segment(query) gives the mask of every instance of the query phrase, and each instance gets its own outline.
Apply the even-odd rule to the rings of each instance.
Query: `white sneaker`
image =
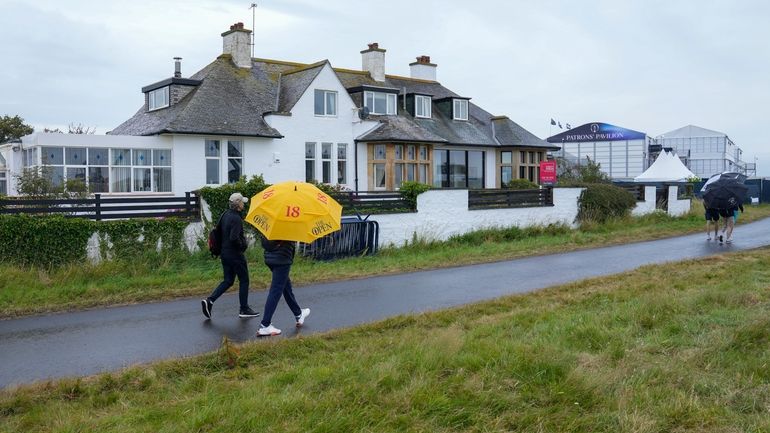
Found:
[[[725,241],[727,244],[731,244],[733,241],[732,237],[728,237]]]
[[[260,327],[257,333],[258,336],[275,336],[281,334],[281,330],[275,327],[271,324],[270,325],[266,327],[264,326]]]
[[[302,327],[306,318],[310,315],[310,309],[308,308],[304,308],[306,309],[301,309],[301,313],[296,319],[296,326],[298,327]]]

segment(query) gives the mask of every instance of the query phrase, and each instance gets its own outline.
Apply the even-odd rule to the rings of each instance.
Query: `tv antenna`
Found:
[[[252,53],[251,57],[253,58],[255,55],[255,12],[257,7],[257,3],[251,3],[251,5],[248,9],[252,9],[252,30],[251,39]]]

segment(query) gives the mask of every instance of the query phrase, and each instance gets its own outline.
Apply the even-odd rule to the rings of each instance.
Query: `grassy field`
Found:
[[[228,432],[245,431],[294,432],[498,432],[770,432],[770,248],[674,264],[648,266],[625,274],[589,280],[537,292],[433,313],[399,317],[366,326],[314,336],[251,342],[238,347],[225,342],[218,353],[133,368],[112,374],[47,383],[0,392],[0,432]]]
[[[686,217],[674,218],[659,214],[622,220],[600,225],[592,224],[575,231],[562,227],[525,229],[491,230],[474,233],[449,242],[417,242],[406,247],[382,249],[378,255],[326,262],[298,260],[292,270],[292,280],[298,285],[425,269],[503,260],[530,255],[555,253],[583,248],[635,242],[703,231],[704,225],[701,204],[694,204],[694,211]],[[221,281],[221,263],[202,252],[192,256],[181,253],[160,259],[155,255],[129,263],[117,261],[94,266],[79,264],[56,269],[22,268],[0,263],[0,318],[48,312],[206,295]],[[261,259],[261,249],[257,247],[248,251],[252,290],[264,290],[269,284],[269,273]],[[747,207],[736,229],[736,236],[740,237],[740,224],[770,216],[770,205]]]

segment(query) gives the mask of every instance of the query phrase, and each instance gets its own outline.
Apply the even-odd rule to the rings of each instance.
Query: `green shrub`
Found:
[[[412,181],[405,181],[400,185],[399,191],[402,197],[410,203],[412,209],[416,209],[417,203],[417,197],[421,194],[431,189],[430,185]]]
[[[579,222],[595,221],[596,222],[604,222],[610,219],[620,217],[627,216],[636,205],[636,201],[633,195],[629,192],[619,187],[609,184],[587,184],[579,197],[579,208],[577,218]]]
[[[259,192],[266,188],[270,184],[266,184],[262,175],[254,175],[247,181],[245,176],[241,177],[238,182],[217,187],[205,187],[200,189],[199,194],[205,200],[209,207],[212,219],[209,223],[218,221],[220,215],[228,209],[229,205],[229,198],[232,193],[238,192],[250,199]],[[248,204],[241,215],[245,217],[248,210]]]
[[[113,258],[122,259],[129,259],[149,254],[155,254],[159,239],[161,239],[161,252],[181,250],[184,229],[189,222],[173,218],[161,219],[143,219],[108,221],[94,221],[78,218],[67,218],[60,216],[1,215],[0,219],[0,262],[24,266],[28,265],[49,267],[85,261],[88,240],[96,232],[108,236],[112,246],[110,250]],[[102,257],[106,255],[106,245],[101,245]]]
[[[506,189],[513,189],[517,190],[526,189],[538,189],[539,185],[533,182],[526,179],[513,179],[507,183],[506,183],[501,186]]]

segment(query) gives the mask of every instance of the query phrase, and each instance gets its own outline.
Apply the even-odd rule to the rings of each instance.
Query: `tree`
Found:
[[[17,115],[12,117],[7,115],[0,117],[0,143],[3,143],[20,138],[33,132],[34,128],[29,125],[25,124],[23,119]]]
[[[93,128],[84,126],[80,123],[76,124],[71,122],[68,126],[67,134],[81,134],[94,135],[96,128]],[[42,132],[51,133],[55,133],[64,134],[64,131],[58,128],[51,129],[46,127]]]

